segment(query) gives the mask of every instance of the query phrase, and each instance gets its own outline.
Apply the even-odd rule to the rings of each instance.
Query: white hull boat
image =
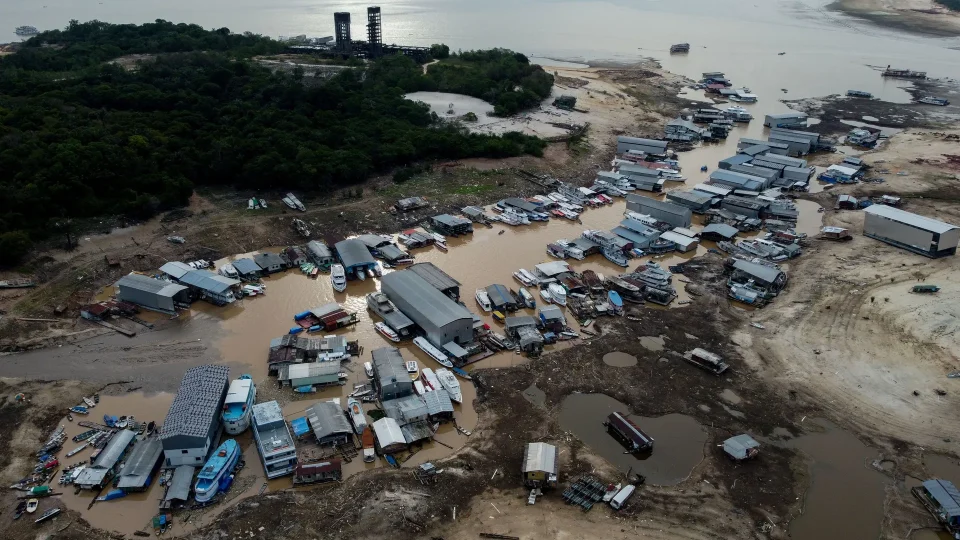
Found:
[[[415,380],[419,378],[420,374],[418,363],[415,361],[406,361],[405,364],[406,369],[412,380]]]
[[[548,304],[553,302],[553,299],[551,295],[548,290],[549,289],[541,289],[540,292],[541,298]]]
[[[363,433],[367,426],[367,423],[365,415],[361,402],[355,398],[350,397],[347,401],[347,406],[350,419],[354,427],[354,430],[358,435]]]
[[[535,297],[525,288],[520,288],[518,292],[524,304],[528,308],[534,308],[536,305]]]
[[[415,392],[419,395],[424,395],[427,391],[422,381],[418,380],[414,380],[416,381],[413,381]]]
[[[453,402],[462,403],[462,393],[459,382],[451,371],[441,368],[436,370],[435,374],[439,381],[450,397]]]
[[[426,391],[444,391],[444,390],[432,368],[424,368],[421,370],[423,383]]]
[[[399,336],[389,326],[382,322],[376,322],[374,325],[377,332],[389,340],[393,342],[400,342]]]
[[[445,354],[435,347],[425,338],[421,336],[419,336],[413,339],[414,344],[426,353],[437,362],[445,367],[453,367],[452,363]]]
[[[366,272],[362,269],[358,269],[357,268],[356,273],[357,278],[361,281],[365,281],[366,277]]]
[[[551,283],[548,287],[549,295],[552,301],[557,304],[562,306],[566,306],[566,292],[564,288],[560,285],[556,283]]]
[[[372,378],[374,374],[373,371],[372,363],[370,362],[365,362],[364,365],[365,374],[369,377]]]
[[[334,291],[341,292],[346,291],[347,285],[345,271],[342,265],[338,264],[334,264],[331,268],[331,280]]]
[[[481,289],[477,289],[475,293],[475,297],[478,304],[484,311],[488,312],[492,312],[492,306],[489,299],[489,296],[485,290]]]

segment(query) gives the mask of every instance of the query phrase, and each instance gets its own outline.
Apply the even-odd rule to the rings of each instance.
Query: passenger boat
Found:
[[[418,363],[414,359],[414,361],[405,361],[405,367],[412,380],[416,380],[420,375]]]
[[[459,382],[454,374],[446,368],[440,368],[436,370],[435,374],[441,384],[448,394],[451,400],[457,403],[462,403],[462,393]]]
[[[35,498],[32,498],[27,501],[26,510],[27,513],[34,513],[38,507],[39,503],[39,499]]]
[[[394,331],[387,325],[383,322],[376,322],[374,325],[377,332],[388,339],[393,342],[399,342],[400,340],[398,334]]]
[[[238,461],[240,454],[239,446],[234,439],[226,439],[207,461],[199,474],[194,488],[195,494],[195,500],[199,503],[209,502],[221,490],[221,486],[225,487],[225,482],[229,482],[230,476]]]
[[[418,395],[423,395],[428,391],[425,387],[423,382],[419,380],[416,380],[413,382],[415,391]]]
[[[231,382],[224,403],[221,418],[226,432],[231,435],[236,435],[243,432],[249,427],[252,414],[252,407],[255,402],[257,390],[250,374],[243,374],[237,379]]]
[[[363,408],[361,402],[355,398],[352,397],[347,399],[347,407],[349,415],[355,431],[358,435],[362,434],[367,427],[368,426]]]
[[[482,309],[487,312],[492,312],[492,305],[490,301],[488,293],[483,289],[477,289],[475,292],[475,297],[477,302]]]
[[[365,372],[368,377],[373,377],[374,373],[373,372],[372,362],[366,362],[363,364]]]
[[[415,345],[425,352],[432,358],[440,364],[448,368],[453,366],[452,363],[445,354],[435,347],[425,338],[421,336],[417,336],[413,341]]]
[[[620,251],[613,249],[605,249],[601,252],[605,258],[613,263],[625,268],[629,266],[629,261],[627,257]]]
[[[548,285],[549,294],[551,301],[559,305],[564,306],[566,305],[566,292],[562,285],[556,283],[552,283]]]
[[[443,391],[443,388],[439,380],[434,372],[431,368],[422,368],[422,379],[425,387],[430,389],[426,391]]]
[[[508,207],[502,211],[501,217],[508,217],[513,219],[519,224],[523,225],[527,225],[530,223],[529,218],[527,214],[511,207]]]
[[[331,280],[333,288],[336,292],[341,292],[345,291],[347,284],[344,267],[338,263],[331,266]]]
[[[518,291],[518,293],[525,306],[532,309],[536,306],[536,302],[534,296],[525,288],[521,287]]]
[[[38,524],[50,519],[58,515],[61,511],[60,507],[56,507],[46,510],[40,517],[35,520],[35,523]]]

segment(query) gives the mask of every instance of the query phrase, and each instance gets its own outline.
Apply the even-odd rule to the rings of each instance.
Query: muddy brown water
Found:
[[[940,454],[927,453],[923,455],[922,461],[929,478],[938,478],[948,480],[956,485],[960,485],[960,461],[953,457]],[[929,479],[925,477],[923,480]]]
[[[641,346],[650,351],[662,351],[664,348],[664,338],[659,336],[641,336],[637,339],[639,339]]]
[[[703,458],[704,445],[707,438],[706,431],[691,417],[678,414],[670,414],[654,418],[629,416],[640,428],[655,440],[653,453],[638,456],[624,453],[625,447],[608,432],[602,423],[611,412],[629,413],[628,407],[614,398],[601,394],[573,394],[563,400],[559,416],[559,423],[563,429],[572,433],[599,455],[607,460],[624,474],[631,470],[645,476],[648,483],[660,485],[674,485],[683,481]]]
[[[611,352],[604,355],[602,359],[605,364],[614,367],[629,367],[637,365],[638,360],[635,356],[622,352]]]

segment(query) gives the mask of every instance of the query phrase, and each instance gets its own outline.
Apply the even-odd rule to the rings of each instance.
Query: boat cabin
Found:
[[[327,461],[305,464],[298,464],[294,471],[293,485],[303,485],[339,481],[342,479],[342,464],[340,459],[333,458]]]
[[[629,451],[633,453],[651,451],[653,450],[654,439],[645,433],[631,420],[625,414],[618,412],[612,412],[604,423],[607,428],[608,432],[625,444]]]

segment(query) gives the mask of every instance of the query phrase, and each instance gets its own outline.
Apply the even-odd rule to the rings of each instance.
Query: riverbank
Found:
[[[945,7],[932,0],[838,0],[826,7],[887,28],[921,34],[943,37],[951,37],[960,35],[960,14]]]

